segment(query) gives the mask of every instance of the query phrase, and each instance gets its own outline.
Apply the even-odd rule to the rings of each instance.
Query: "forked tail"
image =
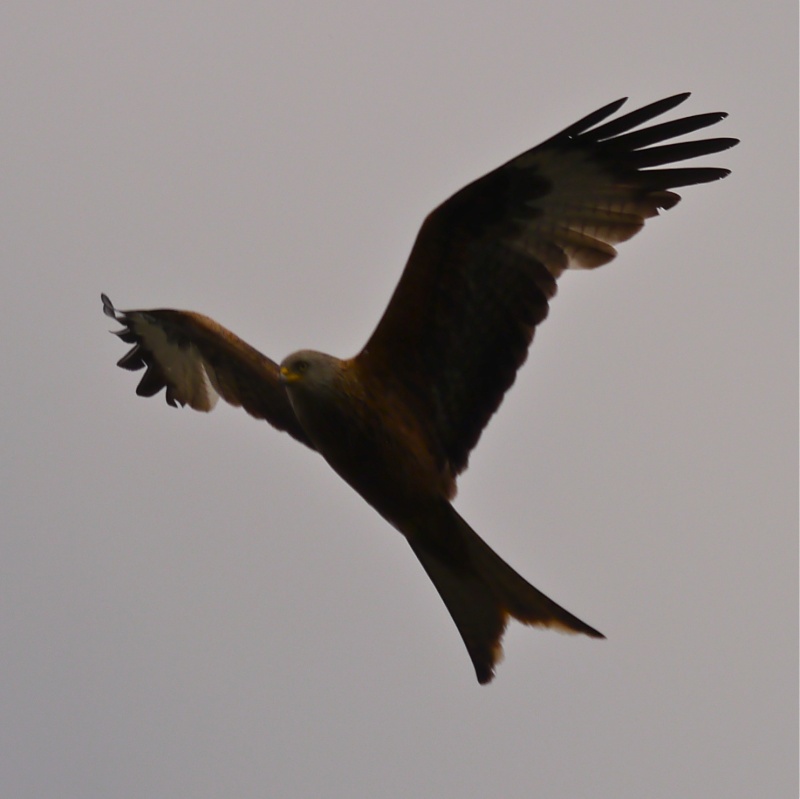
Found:
[[[457,626],[474,665],[478,680],[482,685],[493,679],[495,666],[502,658],[502,636],[510,616],[525,624],[553,628],[570,633],[581,633],[597,638],[605,638],[602,634],[554,602],[526,581],[504,561],[474,532],[449,503],[443,503],[437,514],[439,525],[435,533],[428,529],[406,537],[438,591]]]

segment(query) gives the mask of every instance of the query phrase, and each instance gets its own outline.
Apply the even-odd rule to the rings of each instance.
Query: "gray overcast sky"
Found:
[[[6,2],[0,10],[3,426],[0,624],[0,794],[36,798],[318,796],[335,797],[795,797],[796,787],[797,98],[795,4],[708,2],[272,3]],[[120,307],[174,306],[207,312],[276,359],[304,345],[347,356],[358,350],[382,312],[425,213],[462,185],[607,102],[629,94],[632,107],[686,89],[695,94],[680,112],[729,111],[712,135],[740,136],[742,145],[706,161],[734,170],[724,182],[693,188],[602,271],[567,275],[518,381],[474,453],[456,507],[526,578],[608,636],[604,643],[511,626],[497,680],[481,689],[446,609],[405,543],[311,451],[227,406],[207,416],[134,396],[137,378],[114,367],[125,350],[101,315],[99,292],[105,290]]]

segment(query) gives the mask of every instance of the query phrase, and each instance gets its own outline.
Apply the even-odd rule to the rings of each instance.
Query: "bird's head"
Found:
[[[280,365],[281,382],[289,388],[296,388],[302,386],[309,387],[331,385],[337,373],[338,359],[326,354],[310,350],[301,350],[285,358]]]
[[[338,419],[342,407],[349,408],[347,386],[342,383],[342,363],[339,359],[316,351],[303,350],[286,357],[280,365],[280,379],[285,389],[292,407],[301,424],[319,451],[323,452],[323,441],[330,435],[331,429],[338,430],[342,426],[337,422],[332,423],[331,419]]]

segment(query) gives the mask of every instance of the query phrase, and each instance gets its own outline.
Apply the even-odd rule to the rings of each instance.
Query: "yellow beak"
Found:
[[[300,379],[300,375],[296,373],[292,372],[286,366],[282,366],[280,372],[282,382],[286,383],[290,383],[295,382]]]

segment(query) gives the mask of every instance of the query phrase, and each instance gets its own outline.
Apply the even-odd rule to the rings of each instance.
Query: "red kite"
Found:
[[[738,143],[734,138],[714,138],[676,143],[663,143],[721,121],[726,113],[707,113],[638,128],[683,102],[689,93],[674,96],[605,122],[625,101],[611,103],[460,190],[431,213],[422,225],[399,283],[378,326],[360,353],[347,361],[314,351],[299,351],[279,365],[206,316],[178,310],[118,311],[103,294],[104,312],[125,326],[116,334],[133,348],[118,363],[127,370],[146,369],[136,394],[150,397],[166,387],[166,402],[210,412],[219,396],[319,452],[342,478],[407,539],[445,603],[465,643],[480,683],[489,683],[502,653],[501,638],[510,616],[524,623],[602,638],[602,634],[552,601],[516,573],[474,532],[452,507],[457,475],[467,468],[469,454],[524,362],[537,325],[544,320],[559,277],[566,268],[596,268],[615,258],[614,245],[637,234],[646,219],[674,206],[680,198],[672,189],[722,179],[730,170],[707,167],[674,167],[672,163],[725,150]]]

